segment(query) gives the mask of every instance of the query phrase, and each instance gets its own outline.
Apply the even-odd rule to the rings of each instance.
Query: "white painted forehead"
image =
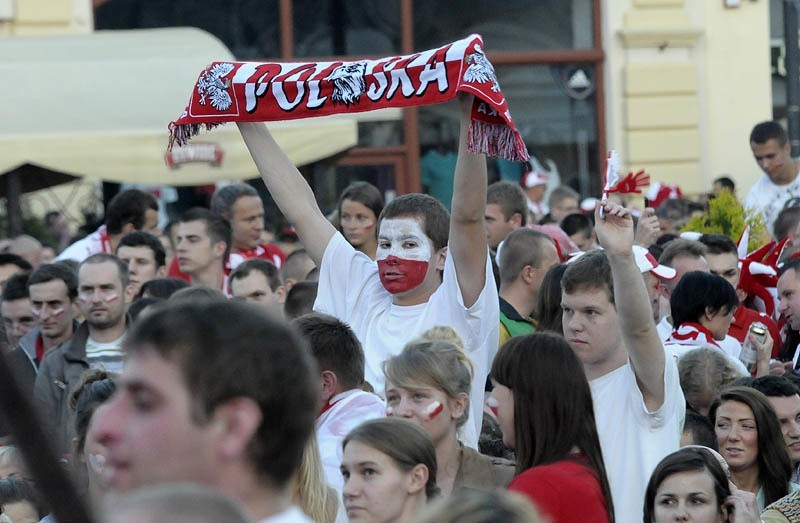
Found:
[[[383,219],[380,224],[379,232],[379,236],[390,237],[396,237],[400,235],[405,236],[414,236],[431,240],[425,233],[419,219],[411,217],[399,217],[393,218]]]

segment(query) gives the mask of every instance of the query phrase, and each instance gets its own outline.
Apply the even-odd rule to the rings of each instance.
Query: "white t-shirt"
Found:
[[[460,440],[465,444],[476,449],[482,421],[485,381],[499,341],[499,300],[488,250],[486,254],[485,285],[476,302],[469,309],[465,308],[452,257],[447,255],[442,283],[426,303],[410,306],[400,306],[392,304],[392,296],[381,284],[376,263],[364,254],[354,249],[338,231],[326,247],[320,269],[319,287],[314,310],[332,315],[348,323],[362,343],[366,359],[365,377],[372,385],[377,393],[383,397],[385,386],[382,364],[386,359],[401,352],[406,343],[434,326],[449,325],[463,338],[466,351],[476,367],[471,389],[470,423],[464,424]]]
[[[94,232],[81,239],[78,240],[67,247],[54,259],[57,261],[71,259],[80,263],[90,256],[101,252],[112,253],[105,225],[103,225]]]
[[[384,402],[374,394],[358,390],[349,390],[335,396],[329,401],[332,405],[319,416],[315,422],[317,442],[327,483],[341,493],[343,486],[343,480],[340,469],[342,454],[342,442],[345,436],[353,429],[365,421],[384,417],[386,410]]]
[[[260,520],[256,523],[315,523],[306,514],[302,512],[300,508],[293,506],[280,513]]]
[[[616,520],[620,522],[633,522],[642,520],[644,494],[651,473],[662,458],[678,449],[685,415],[685,400],[681,389],[676,365],[673,358],[666,358],[664,375],[665,399],[661,407],[654,412],[648,412],[633,370],[629,362],[609,373],[590,382],[596,423],[613,500]]]
[[[761,179],[752,186],[747,195],[744,202],[745,208],[753,208],[763,215],[768,229],[772,234],[773,228],[773,224],[779,213],[789,199],[796,197],[800,197],[800,176],[797,176],[791,183],[784,185],[775,185],[766,174]]]

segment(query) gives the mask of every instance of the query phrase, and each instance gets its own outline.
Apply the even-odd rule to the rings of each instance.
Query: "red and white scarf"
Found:
[[[279,63],[275,62],[214,62],[202,71],[195,85],[188,105],[180,117],[169,125],[170,133],[169,147],[184,144],[204,126],[207,130],[226,122],[259,122],[298,119],[349,112],[361,112],[390,107],[403,107],[440,103],[454,99],[459,91],[472,94],[476,97],[472,109],[468,148],[470,153],[482,153],[515,161],[524,161],[530,158],[522,138],[516,129],[491,64],[483,53],[483,42],[478,34],[439,48],[406,56],[394,56],[375,60]]]

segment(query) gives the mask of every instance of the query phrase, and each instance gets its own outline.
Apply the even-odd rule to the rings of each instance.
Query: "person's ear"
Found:
[[[522,215],[519,213],[514,213],[511,217],[509,221],[510,222],[517,228],[521,227],[522,225]]]
[[[262,421],[263,416],[259,407],[252,398],[240,396],[226,401],[216,407],[209,425],[214,433],[214,437],[217,444],[217,456],[222,461],[232,461],[240,458],[244,455],[249,444]]]
[[[167,272],[167,267],[162,265],[163,266],[158,267],[155,273],[156,278],[163,278],[166,276]]]
[[[280,285],[275,291],[276,296],[278,301],[278,303],[283,304],[285,303],[287,294],[287,289],[283,286],[285,285]]]
[[[408,476],[408,493],[412,495],[424,490],[429,478],[429,471],[426,465],[419,463],[412,468]]]
[[[448,252],[448,247],[445,246],[437,252],[436,259],[436,270],[444,271],[445,262]]]
[[[134,299],[136,294],[132,285],[130,284],[125,287],[124,292],[125,303],[127,304],[131,304],[132,303]]]
[[[129,222],[123,225],[121,229],[120,237],[121,237],[127,234],[136,230],[136,229],[133,223]]]
[[[465,393],[460,393],[455,397],[448,400],[452,420],[457,420],[461,418],[464,414],[469,405],[469,396]]]
[[[338,379],[335,373],[329,370],[321,371],[321,384],[322,398],[323,402],[326,402],[337,393]]]
[[[212,248],[215,257],[221,258],[225,253],[227,246],[227,244],[223,241],[219,241],[214,244]]]
[[[520,276],[525,284],[530,285],[533,281],[534,272],[536,269],[530,265],[526,265],[520,272]]]

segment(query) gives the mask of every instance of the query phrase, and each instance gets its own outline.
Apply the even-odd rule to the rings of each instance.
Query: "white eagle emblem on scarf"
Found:
[[[366,90],[365,76],[366,64],[362,62],[357,62],[342,65],[333,70],[325,80],[331,81],[333,85],[333,91],[331,98],[333,104],[342,103],[349,107],[349,105],[357,103]]]
[[[468,65],[463,78],[465,82],[474,82],[479,83],[492,82],[491,88],[492,92],[500,92],[500,87],[496,79],[494,68],[482,52],[479,46],[475,45],[477,52],[469,54],[466,59]]]
[[[199,103],[206,106],[207,96],[214,108],[220,111],[226,111],[232,104],[232,99],[230,95],[227,91],[231,84],[230,78],[223,78],[233,70],[234,65],[230,63],[219,63],[204,71],[197,83],[197,91],[200,96]]]

